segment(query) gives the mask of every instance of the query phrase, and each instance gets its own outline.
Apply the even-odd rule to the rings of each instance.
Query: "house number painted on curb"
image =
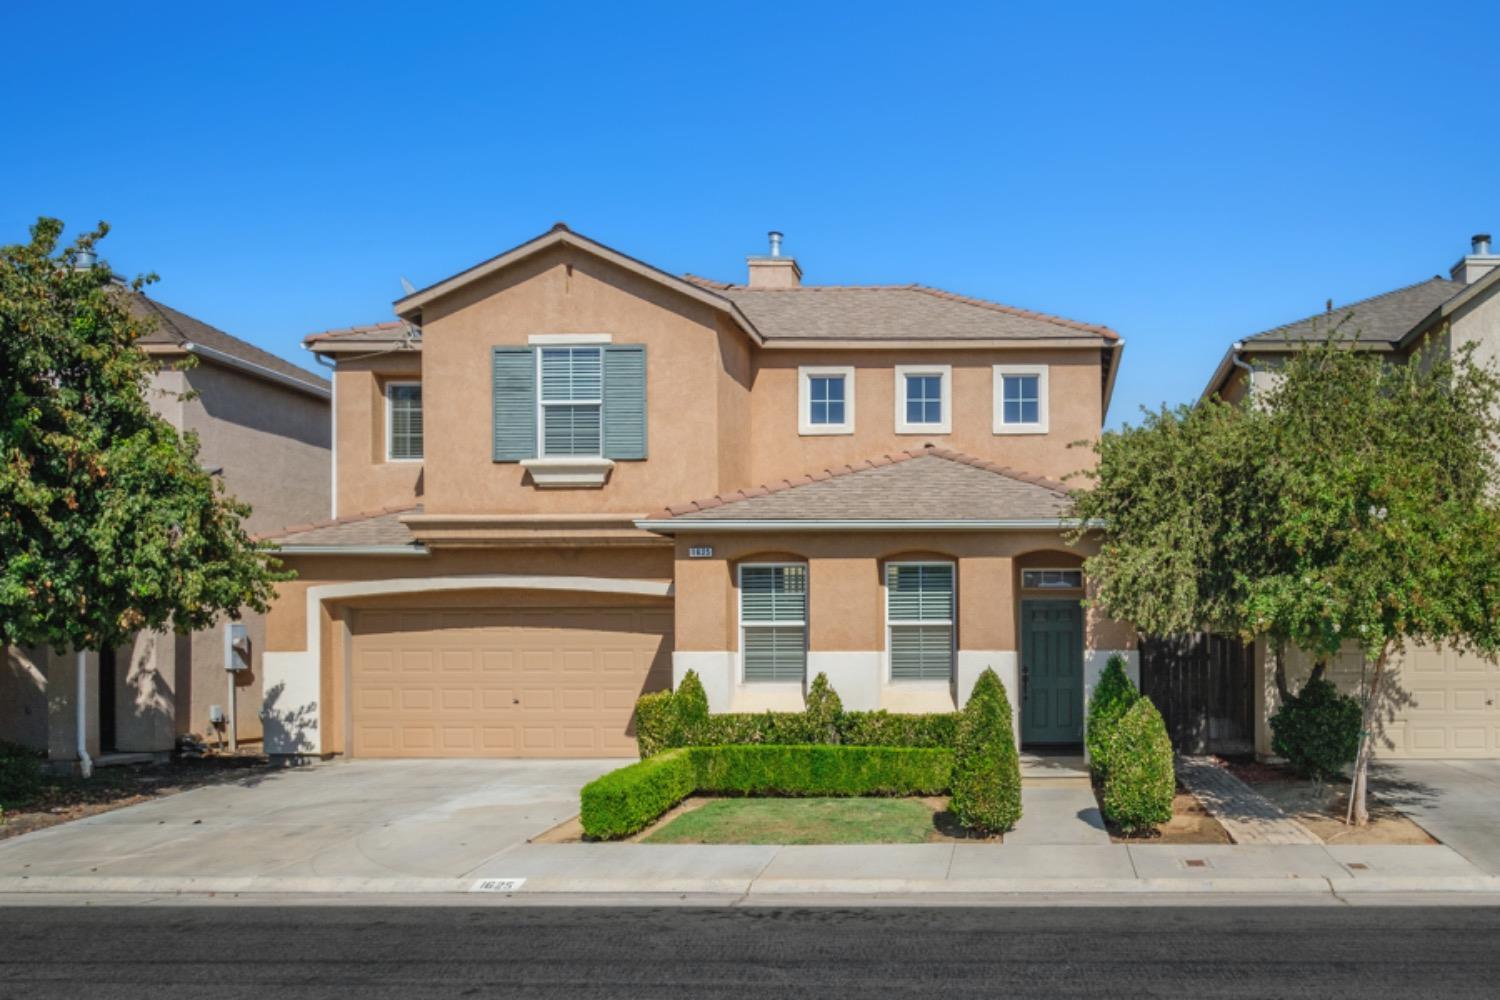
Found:
[[[482,879],[475,882],[470,888],[470,892],[513,892],[519,890],[525,882],[526,878],[508,878],[506,879]]]
[[[693,546],[689,548],[689,558],[711,558],[715,552],[712,546]]]

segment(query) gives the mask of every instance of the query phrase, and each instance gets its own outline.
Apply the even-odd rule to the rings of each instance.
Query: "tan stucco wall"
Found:
[[[386,460],[386,422],[385,385],[392,381],[421,381],[421,354],[415,351],[404,351],[356,360],[340,361],[334,377],[337,418],[337,514],[342,518],[385,508],[410,506],[422,501],[423,462]]]
[[[747,562],[806,561],[809,575],[808,644],[811,651],[877,651],[885,648],[884,563],[893,559],[953,559],[958,565],[958,643],[960,649],[1016,649],[1019,571],[1022,565],[1077,566],[1081,555],[1070,551],[1058,535],[1041,532],[967,533],[934,532],[919,536],[872,533],[827,534],[787,532],[735,536],[696,534],[678,539],[676,557],[676,651],[721,651],[738,649],[737,565]],[[1135,631],[1092,612],[1087,620],[1087,649],[1126,649],[1135,647]],[[689,546],[713,546],[712,559],[690,558]],[[1048,592],[1026,596],[1082,598],[1083,594]]]
[[[904,450],[931,443],[1004,464],[1034,474],[1057,478],[1094,465],[1091,449],[1068,447],[1072,442],[1097,438],[1102,424],[1101,355],[1096,346],[1085,349],[928,350],[924,351],[757,351],[752,403],[751,479],[756,483],[861,461],[894,450]],[[800,436],[798,432],[799,366],[852,366],[855,370],[855,425],[853,434]],[[896,433],[896,366],[927,363],[952,364],[951,433]],[[1049,429],[1046,434],[994,434],[993,368],[995,364],[1048,365]]]

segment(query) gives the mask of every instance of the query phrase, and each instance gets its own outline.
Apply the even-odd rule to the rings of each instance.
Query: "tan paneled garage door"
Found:
[[[670,685],[671,611],[665,607],[606,607],[359,611],[354,624],[351,678],[352,755],[359,757],[575,757],[635,755],[636,747],[629,726],[637,695]]]
[[[1478,657],[1442,650],[1413,648],[1395,677],[1400,699],[1406,703],[1394,708],[1394,720],[1386,724],[1386,733],[1396,747],[1376,751],[1389,756],[1444,758],[1500,757],[1500,669]]]

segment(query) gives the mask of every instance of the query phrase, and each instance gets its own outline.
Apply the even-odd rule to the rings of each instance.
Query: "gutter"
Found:
[[[430,550],[420,545],[404,544],[402,545],[374,545],[352,546],[326,545],[294,545],[278,546],[272,551],[289,556],[314,555],[394,556],[425,556],[430,554]]]
[[[332,393],[331,389],[312,384],[267,367],[192,341],[183,341],[181,347],[187,352],[248,373],[269,381],[293,388],[326,400],[331,399]]]
[[[1102,528],[1105,523],[1096,519],[1086,522],[1071,518],[1033,519],[954,520],[885,519],[877,520],[742,519],[688,520],[683,518],[644,519],[634,522],[639,529],[664,533],[703,531],[893,531],[912,530],[935,531],[994,531],[1057,530],[1083,527]]]

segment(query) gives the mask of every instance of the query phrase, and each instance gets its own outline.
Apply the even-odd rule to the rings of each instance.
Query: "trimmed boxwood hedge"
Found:
[[[643,759],[673,747],[741,745],[803,745],[822,744],[950,749],[954,746],[960,713],[896,714],[885,711],[843,711],[838,696],[821,672],[809,687],[805,712],[728,713],[709,715],[701,683],[694,671],[686,672],[677,692],[654,692],[640,697],[636,711],[636,739]]]
[[[694,791],[739,795],[810,796],[920,795],[944,793],[952,780],[953,756],[948,750],[917,748],[822,746],[747,745],[679,748],[601,776],[582,789],[580,819],[586,836],[601,839],[619,838],[640,831]]]

